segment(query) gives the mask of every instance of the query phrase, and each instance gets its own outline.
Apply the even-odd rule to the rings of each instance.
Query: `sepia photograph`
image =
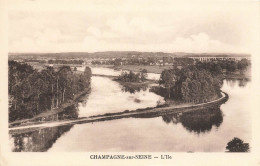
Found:
[[[1,126],[7,126],[0,132],[6,135],[6,141],[0,156],[6,151],[19,158],[28,154],[33,155],[31,159],[23,160],[24,164],[33,165],[34,155],[53,156],[76,152],[82,152],[88,160],[111,159],[138,161],[145,159],[150,162],[164,160],[170,161],[180,154],[194,155],[199,153],[227,155],[238,154],[237,161],[244,155],[247,159],[259,152],[256,143],[255,111],[260,111],[254,103],[259,103],[259,90],[255,86],[258,77],[256,67],[259,32],[259,1],[204,1],[192,2],[152,0],[148,1],[136,0],[132,1],[104,0],[90,1],[62,1],[46,2],[39,0],[12,0],[5,3],[5,26],[8,32],[6,44],[6,58],[1,63],[6,63],[6,100],[6,109],[1,110],[5,116],[1,116]],[[1,158],[3,166],[19,162],[19,160]],[[51,165],[51,160],[44,160],[46,165]],[[253,164],[260,163],[259,156]],[[77,161],[78,165],[87,164]]]

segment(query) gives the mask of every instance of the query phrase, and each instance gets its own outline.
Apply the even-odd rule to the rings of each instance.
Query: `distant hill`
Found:
[[[107,51],[105,52],[97,52],[93,53],[83,52],[74,52],[54,53],[9,53],[9,57],[10,59],[21,58],[33,58],[31,59],[38,58],[49,58],[62,59],[87,58],[117,58],[138,57],[168,57],[166,56],[175,57],[196,57],[200,56],[205,57],[211,56],[232,57],[250,57],[250,55],[248,54],[243,54],[223,53],[191,53],[177,52],[173,53],[155,52],[148,52],[128,51]]]

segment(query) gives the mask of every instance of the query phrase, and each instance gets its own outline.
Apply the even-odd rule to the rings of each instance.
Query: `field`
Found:
[[[123,66],[118,66],[113,68],[116,69],[120,70],[121,69],[126,70],[130,70],[136,72],[138,72],[144,69],[146,69],[148,73],[154,73],[161,74],[161,72],[165,69],[171,69],[172,67],[171,65],[163,66],[159,66],[155,65],[151,66],[146,66],[142,65],[144,66],[138,65],[121,65]]]

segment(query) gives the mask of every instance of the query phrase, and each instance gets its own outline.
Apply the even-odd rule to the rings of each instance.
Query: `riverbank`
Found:
[[[150,83],[152,82],[147,81],[149,80],[142,82],[127,82],[121,81],[117,79],[115,79],[113,80],[117,82],[123,87],[123,91],[127,92],[134,93],[137,91],[138,92],[142,90],[144,90],[145,91]],[[140,102],[138,99],[136,102]]]
[[[112,68],[116,70],[127,70],[135,72],[140,72],[141,70],[146,69],[148,73],[150,73],[161,74],[163,70],[167,69],[172,69],[172,65],[163,66],[153,65],[149,66],[151,65],[144,66],[140,65],[129,65],[113,66],[105,65],[101,67],[103,67]],[[223,79],[237,79],[244,80],[242,79],[250,80],[251,78],[250,74],[240,74],[231,73],[227,74],[223,74]]]
[[[111,120],[116,119],[127,118],[131,117],[140,118],[149,116],[152,117],[156,115],[162,115],[170,113],[181,113],[203,109],[205,108],[218,106],[223,103],[224,103],[228,100],[228,96],[225,92],[221,92],[222,96],[218,99],[213,101],[208,102],[194,105],[190,106],[171,106],[163,105],[155,107],[142,109],[133,110],[133,111],[126,110],[122,112],[112,113],[107,113],[102,115],[98,115],[71,120],[63,120],[55,121],[41,122],[33,123],[29,125],[23,124],[18,125],[20,126],[9,126],[9,132],[13,134],[18,132],[19,133],[23,132],[24,131],[33,130],[33,128],[50,127],[52,127],[64,125],[69,125],[85,123],[89,123],[101,121]]]
[[[67,108],[73,105],[78,103],[78,102],[82,101],[82,98],[86,96],[86,95],[90,93],[91,89],[92,88],[88,88],[79,94],[75,96],[73,100],[70,100],[65,103],[61,104],[61,106],[57,108],[55,108],[51,110],[47,110],[44,112],[37,115],[32,118],[28,119],[17,120],[10,123],[9,122],[9,127],[22,125],[24,124],[33,122],[34,124],[37,121],[41,121],[45,119],[46,117],[54,115],[62,112]]]
[[[134,87],[132,88],[137,87],[149,86],[148,85],[149,83],[150,85],[151,81],[147,80],[143,82],[127,82],[121,81],[117,79],[114,79],[114,81],[116,81],[122,85],[125,86]]]
[[[244,80],[248,81],[251,80],[251,76],[243,74],[224,74],[223,77],[223,79],[233,79],[240,80]]]
[[[162,71],[166,69],[172,69],[172,65],[163,66],[153,65],[152,66],[148,65],[147,66],[141,65],[120,65],[122,66],[110,67],[111,68],[112,68],[116,70],[127,70],[131,71],[130,70],[134,72],[139,72],[143,70],[144,69],[148,70],[147,71],[147,73],[150,73],[161,74]]]

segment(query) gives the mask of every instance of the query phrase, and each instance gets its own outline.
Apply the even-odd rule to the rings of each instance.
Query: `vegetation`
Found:
[[[193,65],[194,64],[194,60],[190,58],[174,58],[174,65],[177,66],[182,66]]]
[[[114,68],[114,69],[119,70],[129,70],[129,71],[131,70],[135,72],[139,72],[143,70],[143,69],[147,70],[148,73],[154,73],[161,74],[161,72],[165,69],[172,69],[172,66],[166,65],[168,66],[150,65],[143,66],[137,65],[123,65],[115,67]]]
[[[23,119],[30,118],[43,112],[50,109],[57,108],[62,104],[70,101],[74,99],[79,93],[83,92],[86,88],[90,88],[91,74],[91,68],[86,67],[85,71],[81,74],[77,74],[73,72],[69,66],[64,66],[60,67],[56,72],[53,67],[49,67],[39,72],[33,69],[30,65],[24,64],[19,63],[14,61],[9,61],[9,84],[8,82],[9,99],[10,103],[9,108],[9,122],[19,119]]]
[[[221,78],[216,75],[211,74],[210,72],[204,69],[199,69],[195,66],[193,65],[181,69],[175,68],[177,69],[165,70],[163,71],[160,78],[159,83],[162,86],[158,93],[165,97],[169,99],[182,100],[180,101],[191,102],[200,102],[207,101],[220,94],[220,88],[222,84]]]
[[[229,142],[228,143],[226,147],[228,153],[229,152],[249,152],[250,150],[249,145],[248,143],[244,143],[243,140],[240,139],[236,137],[235,137]]]
[[[48,64],[73,64],[82,65],[84,61],[82,60],[65,60],[61,59],[59,60],[55,59],[57,60],[48,60]]]
[[[131,72],[133,71],[127,72],[122,72],[121,75],[118,76],[118,80],[124,82],[144,82],[147,77],[147,70],[143,69],[145,70],[140,71],[142,72],[137,73]]]
[[[241,59],[240,61],[228,60],[219,60],[215,61],[203,62],[197,61],[196,64],[197,67],[200,68],[208,70],[212,73],[215,74],[222,74],[238,72],[240,73],[244,73],[249,66],[251,65],[249,60],[245,59]]]
[[[122,88],[121,90],[125,92],[129,92],[133,94],[136,92],[140,92],[142,89],[143,91],[147,90],[148,84],[149,83],[138,83],[124,82],[120,82],[121,86],[122,84]]]
[[[238,72],[243,74],[250,64],[251,63],[247,59],[243,59],[239,61],[229,60],[223,61],[225,60],[214,60],[206,62],[202,62],[198,61],[193,65],[192,59],[186,58],[179,58],[178,63],[184,63],[187,65],[182,65],[182,68],[180,69],[176,67],[174,69],[170,69],[162,71],[159,82],[162,87],[156,87],[152,88],[152,91],[169,99],[173,99],[179,101],[190,102],[194,102],[196,103],[208,101],[220,95],[220,89],[222,85],[223,74]]]
[[[128,51],[108,51],[104,52],[96,52],[92,53],[84,52],[73,52],[53,53],[11,53],[9,54],[9,58],[13,59],[14,58],[20,58],[18,59],[27,58],[36,59],[40,57],[40,58],[44,58],[61,59],[75,59],[80,58],[78,59],[85,58],[94,58],[105,59],[120,58],[139,57],[143,58],[150,57],[160,58],[165,57],[191,57],[189,56],[196,57],[207,57],[211,56],[220,57],[237,57],[235,56],[242,57],[247,57],[250,55],[246,54],[211,54],[209,53],[205,54],[187,53],[179,52],[181,53],[176,52],[172,53],[156,52],[148,52]]]
[[[138,72],[143,69],[145,69],[150,73],[157,73],[159,74],[165,69],[179,68],[180,69],[191,65],[195,65],[199,69],[204,69],[210,72],[215,75],[222,75],[222,77],[229,77],[236,74],[241,77],[246,73],[251,64],[249,60],[245,59],[239,60],[241,61],[229,60],[213,60],[205,62],[197,61],[199,60],[195,61],[193,59],[187,58],[174,58],[174,62],[172,67],[172,65],[160,66],[162,65],[142,65],[142,66],[138,64],[132,65],[128,65],[124,63],[115,67],[117,69],[127,70],[131,70],[137,72]]]

